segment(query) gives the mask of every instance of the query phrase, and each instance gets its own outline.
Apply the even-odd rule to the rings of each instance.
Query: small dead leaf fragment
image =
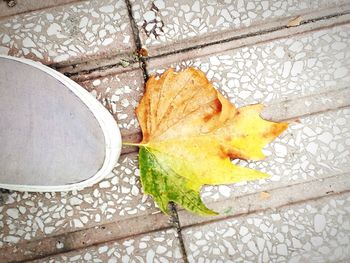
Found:
[[[273,140],[288,127],[287,123],[276,123],[264,120],[260,116],[263,106],[258,104],[243,107],[238,109],[219,93],[208,80],[203,72],[193,68],[189,68],[179,73],[175,73],[173,69],[169,69],[157,79],[153,75],[147,82],[144,95],[135,111],[143,133],[143,139],[139,145],[139,162],[141,178],[144,193],[152,195],[155,201],[163,212],[168,213],[168,203],[172,201],[181,205],[186,209],[199,215],[209,215],[218,214],[206,207],[200,197],[200,190],[203,185],[217,185],[264,178],[269,175],[258,171],[235,165],[231,162],[230,158],[235,158],[259,160],[266,158],[261,150],[265,145]]]
[[[297,17],[290,19],[287,24],[288,27],[292,27],[299,26],[302,20],[302,17],[301,16],[297,16]]]
[[[126,66],[127,68],[130,64],[130,62],[129,61],[125,59],[121,59],[120,61],[120,65],[125,68]]]
[[[262,193],[261,191],[259,197],[261,200],[265,200],[270,198],[271,196],[272,195],[268,192],[264,191]]]
[[[148,55],[148,50],[146,48],[142,47],[138,52],[140,56],[145,57],[149,56]]]

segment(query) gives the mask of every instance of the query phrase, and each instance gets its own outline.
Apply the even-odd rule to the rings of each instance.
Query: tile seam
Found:
[[[176,230],[178,237],[177,237],[180,244],[180,247],[184,262],[184,263],[188,263],[189,261],[188,262],[187,252],[183,237],[182,233],[182,229],[178,214],[176,205],[174,202],[170,202],[169,204],[169,208],[171,212],[171,215],[173,226]]]
[[[145,82],[148,78],[148,73],[146,67],[146,63],[145,59],[141,56],[140,57],[139,51],[141,50],[142,46],[138,27],[136,22],[133,16],[132,10],[132,6],[129,0],[125,0],[126,5],[128,13],[130,25],[132,30],[133,37],[137,51],[136,49],[136,55],[138,56],[141,69],[142,69]]]
[[[141,56],[139,52],[142,48],[142,43],[140,37],[140,33],[136,22],[133,16],[132,7],[130,0],[125,0],[128,12],[130,22],[135,43],[137,50],[137,55],[139,59],[141,69],[143,73],[144,81],[145,84],[149,78],[149,74],[147,70],[146,59],[142,56]],[[182,254],[184,263],[188,263],[187,254],[184,243],[182,232],[176,206],[173,202],[169,202],[169,207],[171,212],[170,216],[173,227],[176,231],[178,236],[177,237],[177,238],[179,242],[181,253]]]

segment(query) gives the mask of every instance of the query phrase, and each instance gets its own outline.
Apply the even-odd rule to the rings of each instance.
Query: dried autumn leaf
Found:
[[[141,173],[141,181],[145,193],[153,196],[160,209],[164,212],[168,213],[168,203],[172,201],[182,205],[185,209],[201,215],[210,215],[217,214],[204,205],[200,197],[200,190],[203,185],[211,185],[228,184],[248,180],[254,180],[267,177],[265,173],[232,164],[230,158],[261,160],[265,157],[261,149],[287,128],[287,123],[275,123],[264,120],[259,116],[263,106],[258,104],[244,107],[237,109],[215,89],[202,72],[193,68],[189,68],[179,73],[175,73],[172,69],[168,69],[158,80],[153,76],[147,81],[145,93],[136,111],[143,135],[143,139],[139,145],[139,162]]]
[[[299,26],[302,20],[302,17],[300,16],[296,16],[298,17],[295,17],[289,20],[287,24],[288,27],[292,27]]]
[[[259,197],[259,198],[263,200],[268,199],[272,196],[271,195],[269,192],[263,191],[264,192],[260,192]]]

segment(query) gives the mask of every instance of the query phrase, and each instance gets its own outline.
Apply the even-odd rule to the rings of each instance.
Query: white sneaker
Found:
[[[67,191],[87,187],[103,179],[114,167],[120,154],[121,148],[121,135],[115,120],[101,104],[83,88],[76,83],[55,70],[33,61],[6,56],[0,56],[0,188],[23,191],[38,191],[42,192],[55,191]]]

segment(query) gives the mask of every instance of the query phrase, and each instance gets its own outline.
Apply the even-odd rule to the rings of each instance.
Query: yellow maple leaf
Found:
[[[261,148],[274,139],[287,128],[288,123],[276,123],[264,120],[259,115],[263,107],[260,104],[237,108],[218,92],[207,79],[203,72],[193,68],[189,68],[179,73],[175,73],[173,69],[169,69],[157,79],[153,76],[147,81],[145,93],[138,106],[136,112],[143,134],[143,140],[139,145],[139,163],[141,174],[141,181],[145,193],[152,195],[162,211],[167,213],[169,201],[180,204],[186,209],[192,212],[203,215],[212,215],[217,213],[205,207],[200,198],[200,189],[204,184],[214,185],[234,183],[249,180],[254,180],[267,177],[265,173],[232,164],[231,158],[259,160],[265,158]]]

